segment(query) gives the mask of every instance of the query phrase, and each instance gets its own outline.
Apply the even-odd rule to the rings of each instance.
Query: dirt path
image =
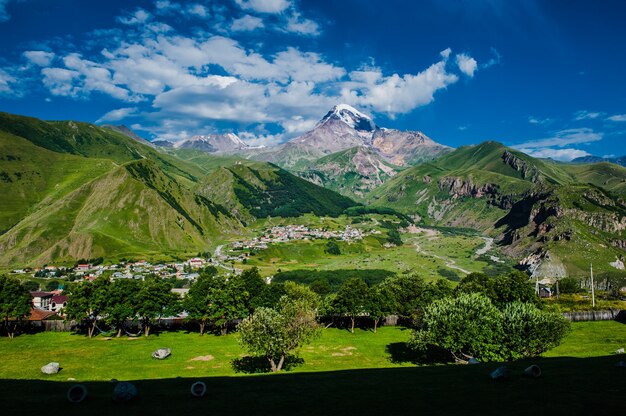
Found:
[[[485,246],[480,248],[476,250],[476,255],[482,255],[487,253],[493,246],[494,240],[493,238],[485,237],[481,237],[485,242]]]
[[[438,259],[444,261],[446,267],[453,269],[458,270],[466,274],[472,273],[469,271],[464,269],[457,265],[454,260],[444,257],[438,255],[433,253],[428,252],[422,249],[419,243],[415,242],[414,245],[418,254],[420,254],[433,257]]]

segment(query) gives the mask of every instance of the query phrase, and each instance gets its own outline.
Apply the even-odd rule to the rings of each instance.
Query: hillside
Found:
[[[228,208],[234,215],[243,220],[248,221],[253,218],[261,218],[269,216],[299,216],[305,213],[312,213],[319,216],[336,216],[340,214],[347,208],[357,204],[348,198],[299,178],[272,164],[253,162],[239,162],[234,165],[221,167],[201,181],[196,189],[198,193],[207,197]]]
[[[379,154],[364,146],[358,146],[323,157],[312,162],[302,170],[294,172],[299,176],[311,182],[358,200],[362,199],[371,191],[398,173],[402,168],[393,165],[383,159]]]
[[[49,122],[0,112],[0,192],[8,197],[0,198],[0,266],[19,265],[38,265],[49,262],[69,262],[81,258],[105,257],[109,258],[136,257],[170,258],[208,250],[218,240],[243,230],[241,219],[252,220],[257,216],[278,215],[299,215],[305,212],[313,212],[319,215],[336,215],[355,203],[331,191],[315,186],[272,165],[254,162],[254,169],[244,170],[237,158],[219,158],[197,150],[177,149],[157,150],[119,132],[85,123],[67,122]],[[219,179],[224,172],[230,172],[231,182]],[[243,213],[227,209],[243,206]],[[233,189],[224,189],[225,184],[231,184]]]
[[[525,258],[523,265],[543,276],[552,277],[567,273],[583,274],[591,261],[602,270],[612,270],[610,263],[624,258],[626,245],[626,204],[624,200],[626,181],[626,169],[604,163],[589,165],[564,165],[536,159],[494,142],[487,142],[476,146],[462,147],[434,161],[404,171],[371,193],[369,200],[373,205],[391,207],[417,217],[427,224],[476,229],[496,237],[507,253],[515,258]]]

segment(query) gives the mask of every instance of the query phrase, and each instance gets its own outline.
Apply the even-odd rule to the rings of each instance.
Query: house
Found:
[[[92,266],[91,264],[79,264],[75,267],[75,271],[84,272],[89,270],[93,267]]]
[[[204,267],[205,261],[201,258],[200,258],[194,257],[196,258],[191,258],[188,262],[189,266],[193,268],[199,268]]]
[[[29,321],[42,321],[47,319],[57,314],[55,312],[34,307],[32,309],[31,307],[31,312],[28,318]]]
[[[55,312],[59,312],[67,306],[68,296],[62,295],[58,294],[60,295],[53,295],[50,302],[49,309],[51,311]]]
[[[39,291],[31,291],[30,293],[32,298],[33,306],[36,308],[44,310],[50,310],[50,305],[53,295],[53,294],[47,292]]]

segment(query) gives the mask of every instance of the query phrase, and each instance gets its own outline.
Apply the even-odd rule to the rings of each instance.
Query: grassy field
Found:
[[[535,414],[557,415],[620,414],[623,408],[625,370],[614,366],[619,358],[609,354],[626,343],[626,325],[611,321],[574,324],[572,332],[561,346],[540,359],[511,363],[512,378],[503,382],[492,381],[487,375],[500,364],[416,366],[409,361],[404,345],[409,333],[402,328],[386,327],[377,334],[359,329],[355,335],[339,329],[327,329],[320,338],[299,353],[302,363],[281,374],[244,376],[233,368],[232,361],[243,357],[234,335],[222,337],[180,333],[164,333],[144,339],[91,339],[66,333],[47,333],[21,336],[13,340],[0,339],[3,364],[0,368],[0,398],[5,414],[33,414],[44,404],[65,415],[135,414],[255,414],[296,415],[321,414],[349,415],[402,414],[508,414],[512,415]],[[112,403],[110,378],[133,381],[139,387],[140,397],[136,401],[123,405]],[[65,398],[66,389],[75,382],[84,382],[89,390],[89,399],[81,405],[70,405]],[[208,385],[208,395],[201,399],[191,399],[188,386],[200,379]],[[539,379],[533,380],[521,377],[522,370],[532,362],[541,365],[544,375]],[[39,366],[56,359],[61,363],[62,371],[57,375],[45,376],[39,372]],[[172,347],[172,356],[163,362],[150,359],[150,352],[159,347]]]
[[[247,265],[240,265],[236,267],[258,267],[263,275],[273,275],[279,270],[313,269],[324,270],[349,269],[384,269],[399,273],[417,273],[430,280],[442,277],[458,280],[468,272],[478,272],[499,264],[489,260],[487,256],[477,256],[476,251],[485,245],[485,240],[475,234],[429,229],[427,233],[402,233],[403,245],[396,247],[385,247],[386,233],[379,223],[385,220],[394,220],[395,218],[378,215],[371,215],[372,221],[351,225],[366,232],[373,230],[382,230],[381,234],[368,235],[363,240],[351,242],[338,241],[342,255],[334,256],[325,253],[326,240],[302,241],[294,241],[272,244],[266,249],[258,251],[248,260]],[[331,230],[342,230],[352,222],[350,218],[343,216],[336,218],[320,218],[307,215],[294,219],[276,219],[259,221],[253,225],[253,235],[260,234],[262,229],[277,225],[306,225],[312,228],[325,228]],[[487,253],[502,257],[495,246]],[[236,251],[231,254],[240,254]]]

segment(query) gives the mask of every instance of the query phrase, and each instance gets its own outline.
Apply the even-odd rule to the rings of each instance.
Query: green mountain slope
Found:
[[[624,257],[626,245],[626,204],[624,200],[626,185],[626,169],[605,163],[588,165],[567,165],[533,158],[494,142],[488,142],[475,146],[462,147],[432,162],[408,169],[373,191],[369,200],[374,206],[387,206],[418,217],[426,224],[473,228],[496,237],[510,255],[523,260],[523,264],[539,274],[556,276],[568,273],[583,273],[591,260],[602,270],[611,270],[610,263]]]
[[[331,189],[341,194],[358,200],[363,198],[372,190],[399,172],[401,168],[387,162],[375,152],[363,146],[359,146],[328,155],[310,163],[307,167],[294,173],[301,177],[326,188]]]
[[[110,259],[126,257],[170,258],[206,250],[230,234],[241,233],[244,227],[242,221],[269,215],[300,215],[306,212],[313,212],[319,215],[337,215],[354,202],[333,192],[313,185],[270,164],[256,162],[244,167],[237,158],[220,158],[199,152],[168,149],[164,153],[116,131],[84,123],[68,122],[49,122],[0,112],[0,190],[4,197],[0,199],[0,266],[21,265],[38,265],[49,262],[70,262],[79,258],[106,257]]]
[[[317,215],[337,216],[350,206],[356,206],[355,202],[330,190],[321,187],[299,178],[276,166],[268,163],[252,162],[239,162],[232,166],[220,168],[205,178],[197,187],[197,192],[209,198],[226,207],[237,216],[243,220],[248,221],[253,218],[260,218],[270,216],[299,216],[305,213],[313,213]]]

